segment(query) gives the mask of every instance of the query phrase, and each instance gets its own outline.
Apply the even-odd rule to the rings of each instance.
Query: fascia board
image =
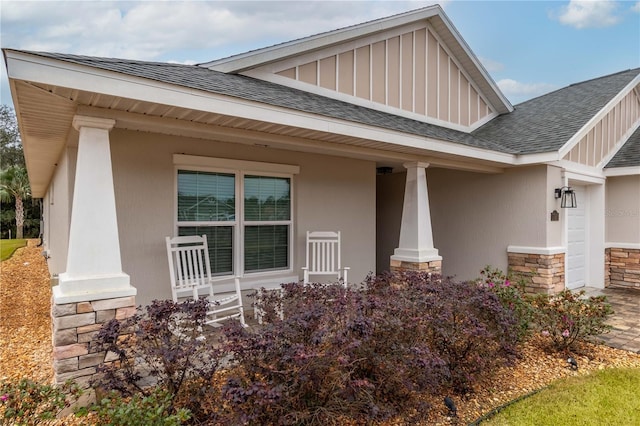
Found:
[[[605,180],[605,176],[602,170],[597,168],[563,160],[555,164],[563,169],[562,175],[568,179],[588,183],[603,183]]]
[[[618,103],[640,83],[640,74],[639,74],[599,111],[561,147],[559,151],[560,155],[560,158],[564,158],[565,156],[594,126],[608,114]]]
[[[628,167],[606,168],[604,170],[604,174],[606,177],[625,176],[640,175],[640,166],[631,166],[633,167]]]
[[[457,42],[484,79],[491,88],[506,109],[504,112],[511,112],[515,109],[508,99],[504,95],[477,57],[449,19],[445,13],[440,13],[439,16],[447,28],[451,33]]]
[[[340,29],[260,49],[205,63],[198,65],[210,69],[227,73],[239,73],[254,67],[283,59],[301,52],[313,50],[340,43],[370,34],[431,17],[443,12],[439,5],[434,5],[425,8]]]
[[[557,152],[544,152],[546,153],[524,154],[520,154],[516,155],[513,164],[518,166],[525,165],[531,165],[549,163],[558,161],[559,159]]]
[[[272,62],[258,65],[249,69],[237,73],[249,76],[249,73],[258,71],[268,73],[277,73],[283,70],[325,58],[325,57],[339,54],[383,41],[389,38],[396,37],[408,32],[426,28],[430,30],[432,34],[437,35],[435,31],[428,22],[415,21],[405,25],[391,28],[385,31],[380,31],[357,38],[350,39],[341,43],[334,44],[330,44],[314,50],[298,52],[298,54]]]
[[[149,102],[279,124],[383,142],[393,145],[422,149],[490,161],[502,164],[513,164],[514,159],[513,155],[399,132],[289,109],[183,87],[52,59],[17,52],[9,58],[12,78],[30,81]]]

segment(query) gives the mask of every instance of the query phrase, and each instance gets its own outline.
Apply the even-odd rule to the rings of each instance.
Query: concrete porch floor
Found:
[[[603,289],[588,287],[584,287],[587,296],[592,296],[605,295],[614,312],[608,323],[613,327],[609,333],[599,336],[603,343],[609,346],[634,352],[640,354],[640,289],[616,287],[610,287]]]

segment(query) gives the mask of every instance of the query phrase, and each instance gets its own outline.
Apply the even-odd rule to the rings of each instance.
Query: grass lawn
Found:
[[[531,425],[542,426],[549,425],[578,426],[600,425],[615,426],[640,425],[640,400],[637,393],[640,388],[640,369],[607,369],[583,376],[571,378],[557,382],[546,389],[530,397],[511,405],[481,425],[515,425],[522,426]]]
[[[3,261],[11,257],[16,249],[26,246],[28,240],[24,239],[14,239],[8,240],[3,238],[0,242],[0,260]]]

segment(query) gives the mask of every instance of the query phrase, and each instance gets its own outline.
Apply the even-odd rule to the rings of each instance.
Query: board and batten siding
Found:
[[[446,48],[427,26],[361,45],[351,45],[343,48],[337,47],[335,53],[277,71],[277,75],[332,91],[421,116],[461,126],[472,126],[495,112],[479,92]]]
[[[640,101],[636,90],[632,90],[623,98],[600,120],[594,124],[591,128],[571,150],[565,155],[564,160],[566,160],[590,166],[596,167],[605,159],[609,158],[609,154],[624,140],[626,140],[629,136],[636,128],[640,119]]]

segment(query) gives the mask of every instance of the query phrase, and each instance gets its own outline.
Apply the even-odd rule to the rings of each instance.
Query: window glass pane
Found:
[[[212,275],[228,275],[233,274],[233,226],[192,226],[190,227],[179,227],[178,232],[178,236],[199,235],[206,235],[209,249],[209,255]]]
[[[290,220],[290,178],[284,178],[257,176],[251,176],[247,175],[244,179],[244,219],[248,221],[265,221]]]
[[[209,173],[203,172],[178,170],[178,221],[235,221],[235,177],[231,174]]]
[[[289,225],[265,225],[263,226],[249,226],[245,227],[245,271],[259,271],[279,269],[287,269],[289,265],[288,261],[289,245]]]

